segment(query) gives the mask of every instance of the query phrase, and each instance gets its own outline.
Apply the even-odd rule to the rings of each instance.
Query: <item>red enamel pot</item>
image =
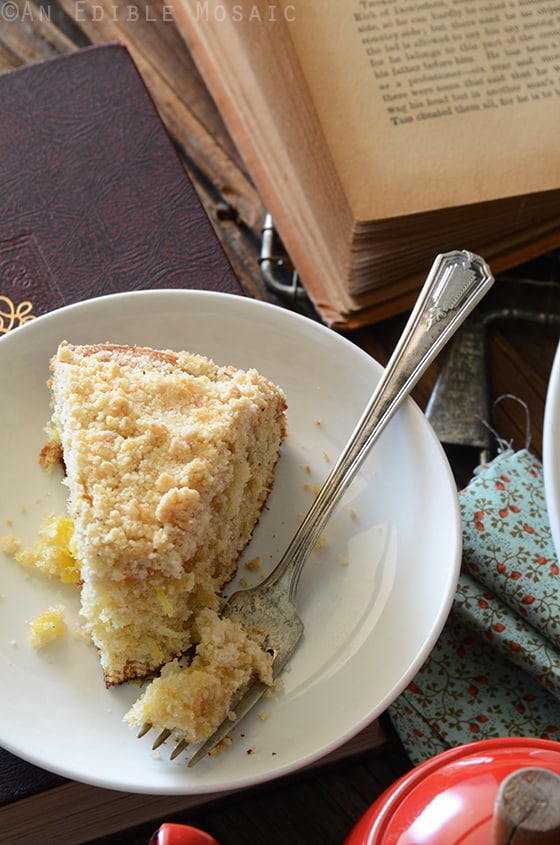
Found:
[[[448,750],[419,765],[395,782],[366,812],[347,838],[344,845],[460,845],[491,845],[495,806],[501,784],[511,775],[523,769],[547,769],[560,776],[560,743],[547,740],[519,738],[506,738],[476,742]]]

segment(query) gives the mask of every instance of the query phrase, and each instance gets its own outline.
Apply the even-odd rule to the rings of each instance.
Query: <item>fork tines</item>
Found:
[[[270,687],[255,676],[240,692],[232,705],[232,710],[208,739],[204,741],[188,762],[187,766],[192,767],[211,751],[228,735],[235,725],[245,715]],[[184,738],[178,739],[170,755],[170,760],[176,760],[191,744]],[[174,732],[171,728],[164,728],[158,735],[152,745],[152,750],[156,750],[165,743]],[[137,734],[137,738],[143,738],[153,727],[152,723],[145,723],[140,728]]]

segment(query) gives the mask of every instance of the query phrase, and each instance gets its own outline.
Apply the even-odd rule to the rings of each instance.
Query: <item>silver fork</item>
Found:
[[[454,251],[437,256],[399,341],[361,418],[279,563],[263,582],[257,586],[233,593],[224,606],[223,615],[235,618],[248,630],[258,631],[264,648],[273,655],[273,678],[278,677],[293,653],[305,629],[294,605],[300,575],[307,557],[314,547],[329,517],[386,424],[437,355],[493,284],[494,280],[485,261],[478,256],[466,251]],[[257,678],[243,689],[231,706],[236,718],[227,718],[189,760],[188,766],[193,766],[226,737],[269,688]],[[180,740],[172,753],[172,758],[178,756],[188,745]],[[155,746],[172,733],[165,731],[156,740]]]

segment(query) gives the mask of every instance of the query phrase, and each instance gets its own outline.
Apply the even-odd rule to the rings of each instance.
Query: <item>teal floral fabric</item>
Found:
[[[480,739],[505,736],[530,736],[560,740],[560,570],[551,535],[545,498],[541,464],[526,449],[516,453],[505,451],[489,464],[480,468],[470,484],[459,494],[463,528],[463,556],[461,572],[450,616],[428,659],[409,686],[390,708],[390,717],[412,761],[416,764],[450,747]]]

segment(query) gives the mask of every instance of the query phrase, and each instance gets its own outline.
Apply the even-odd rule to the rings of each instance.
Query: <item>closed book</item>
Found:
[[[0,140],[0,294],[2,305],[0,332],[5,332],[30,316],[91,297],[125,291],[155,288],[191,288],[243,293],[212,226],[126,47],[118,42],[84,49],[0,75],[0,106],[3,119]]]

